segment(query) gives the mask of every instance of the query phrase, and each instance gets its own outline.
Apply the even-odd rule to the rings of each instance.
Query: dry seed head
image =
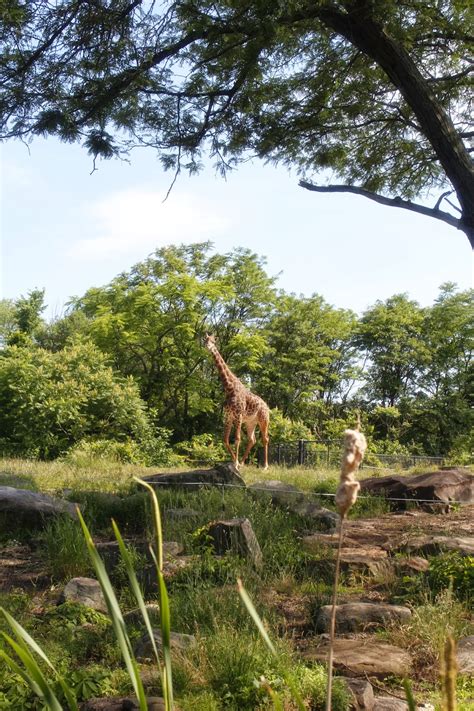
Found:
[[[340,485],[337,490],[335,500],[336,506],[341,517],[344,517],[356,500],[360,485],[355,479],[355,475],[363,458],[367,445],[365,437],[360,431],[347,429],[344,433],[344,450],[341,465]]]

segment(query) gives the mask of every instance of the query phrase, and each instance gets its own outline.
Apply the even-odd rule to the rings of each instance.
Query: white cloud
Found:
[[[163,193],[157,190],[133,188],[108,195],[86,208],[84,216],[91,226],[90,232],[93,236],[78,240],[70,247],[68,255],[76,258],[96,260],[118,255],[143,253],[168,244],[213,239],[228,231],[229,223],[221,208],[215,204],[187,193],[173,191],[166,202],[163,202]]]

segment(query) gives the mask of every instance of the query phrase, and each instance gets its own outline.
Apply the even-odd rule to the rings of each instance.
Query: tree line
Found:
[[[378,452],[445,455],[468,459],[474,444],[472,413],[474,290],[461,291],[452,283],[442,285],[433,306],[423,307],[403,293],[371,305],[361,315],[329,305],[321,295],[303,296],[284,292],[266,271],[265,259],[241,247],[226,254],[215,253],[210,242],[162,248],[103,287],[92,288],[70,302],[64,315],[49,323],[44,318],[44,291],[35,289],[21,299],[0,301],[0,448],[4,454],[53,458],[79,447],[99,448],[113,443],[147,463],[162,461],[173,448],[208,437],[208,444],[221,433],[222,389],[213,363],[202,344],[206,331],[214,334],[223,357],[240,380],[265,399],[273,411],[271,437],[282,440],[300,437],[321,440],[336,438],[361,413],[365,429]]]

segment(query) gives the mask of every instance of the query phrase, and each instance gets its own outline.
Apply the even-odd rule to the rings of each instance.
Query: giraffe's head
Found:
[[[207,349],[212,350],[215,346],[215,338],[213,335],[207,334],[206,333],[205,342],[204,344]]]

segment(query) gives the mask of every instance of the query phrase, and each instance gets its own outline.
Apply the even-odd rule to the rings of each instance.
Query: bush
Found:
[[[5,453],[33,458],[52,459],[64,453],[82,439],[107,439],[125,442],[130,439],[146,442],[152,434],[145,404],[140,397],[138,388],[133,379],[121,377],[108,366],[104,355],[91,343],[77,342],[55,353],[36,347],[10,347],[0,356],[0,448]]]
[[[469,603],[474,601],[474,556],[462,556],[457,550],[449,553],[435,557],[430,560],[430,565],[427,573],[429,586],[433,593],[437,594],[448,588],[460,599]]]
[[[218,462],[230,458],[222,442],[216,439],[216,437],[210,434],[202,434],[200,435],[195,435],[191,440],[178,443],[175,447],[176,453],[182,456],[185,460],[191,464],[214,464]]]

